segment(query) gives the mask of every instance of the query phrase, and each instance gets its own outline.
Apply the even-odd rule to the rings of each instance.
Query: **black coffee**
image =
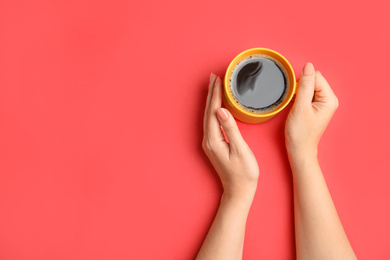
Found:
[[[238,104],[243,107],[243,108],[252,112],[267,112],[277,107],[283,100],[287,91],[287,79],[285,74],[280,65],[270,58],[263,56],[250,56],[237,64],[233,70],[230,79],[230,89]]]

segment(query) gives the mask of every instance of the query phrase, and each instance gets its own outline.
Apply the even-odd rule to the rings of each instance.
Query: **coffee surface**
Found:
[[[244,107],[256,110],[267,110],[267,107],[271,109],[279,104],[285,96],[287,80],[285,75],[281,68],[272,60],[261,56],[251,56],[251,57],[243,60],[238,64],[236,66],[233,71],[231,81],[234,94],[238,100]]]

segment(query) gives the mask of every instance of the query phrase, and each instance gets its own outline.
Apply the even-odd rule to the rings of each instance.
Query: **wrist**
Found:
[[[319,166],[317,154],[317,149],[313,149],[315,150],[296,151],[292,151],[288,152],[288,156],[294,179],[297,180],[302,179],[299,177],[303,177],[307,174],[312,174],[314,168],[315,170],[317,166]]]
[[[253,201],[256,191],[257,187],[257,182],[256,184],[248,185],[244,187],[240,188],[224,188],[224,190],[222,195],[222,199],[224,199],[230,201],[251,202],[250,203]]]
[[[291,163],[291,160],[302,160],[307,158],[310,159],[316,159],[318,154],[318,151],[317,146],[296,146],[294,147],[290,146],[286,146],[286,149]]]
[[[239,209],[244,211],[245,212],[249,212],[249,210],[252,204],[254,197],[254,193],[253,195],[247,194],[240,194],[240,195],[228,193],[224,191],[221,197],[221,205],[229,206],[233,207],[238,210]]]

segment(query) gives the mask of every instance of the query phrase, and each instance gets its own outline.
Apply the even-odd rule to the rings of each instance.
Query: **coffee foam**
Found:
[[[229,76],[229,90],[230,94],[233,98],[234,102],[241,108],[247,111],[252,113],[259,114],[266,113],[276,109],[282,103],[286,96],[289,91],[290,86],[289,81],[289,77],[284,68],[278,61],[266,55],[252,55],[239,61],[232,70]],[[277,65],[277,67],[281,70],[284,75],[285,81],[285,89],[282,95],[276,102],[269,106],[262,108],[256,108],[248,107],[242,104],[236,96],[232,85],[237,81],[237,77],[240,70],[246,65],[258,59],[266,59],[271,61]]]

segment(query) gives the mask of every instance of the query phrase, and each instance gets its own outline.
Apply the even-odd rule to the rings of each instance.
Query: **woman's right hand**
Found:
[[[248,198],[253,199],[256,190],[259,173],[259,168],[255,157],[251,150],[241,135],[234,118],[227,109],[221,108],[222,98],[222,84],[221,79],[213,74],[211,74],[210,79],[209,88],[204,117],[204,133],[202,146],[206,154],[215,168],[221,180],[224,190],[224,195],[228,197],[241,198]],[[225,140],[222,130],[224,130],[227,140]]]
[[[286,147],[289,155],[306,154],[317,154],[317,147],[321,137],[338,106],[338,100],[326,80],[319,71],[316,71],[311,63],[307,63],[302,70],[297,91],[295,102],[291,109],[286,121],[285,131],[286,139]]]

